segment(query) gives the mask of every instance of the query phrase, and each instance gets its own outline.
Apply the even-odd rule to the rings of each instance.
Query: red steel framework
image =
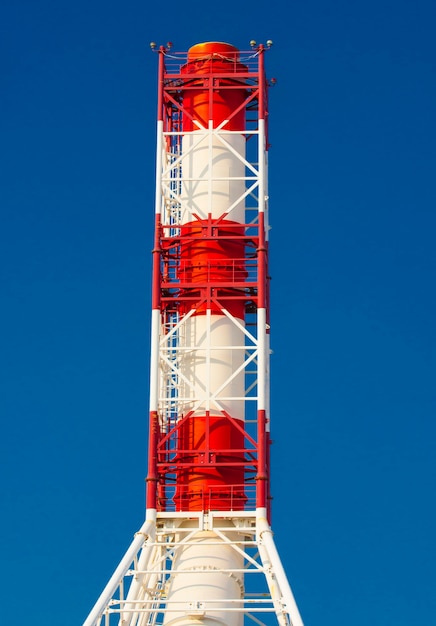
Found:
[[[156,214],[153,274],[153,311],[158,312],[160,330],[154,327],[153,333],[168,336],[169,345],[163,341],[150,367],[158,370],[169,366],[170,384],[160,390],[160,402],[151,408],[147,506],[161,510],[240,510],[246,507],[269,507],[269,432],[266,406],[258,406],[254,429],[224,409],[209,411],[203,401],[203,413],[185,407],[180,395],[179,378],[187,375],[178,363],[179,339],[175,327],[180,330],[186,317],[205,316],[207,311],[223,316],[229,324],[239,321],[256,327],[256,353],[248,364],[267,363],[268,354],[259,355],[259,349],[267,350],[267,337],[258,343],[259,333],[269,334],[268,253],[264,175],[268,145],[266,127],[268,108],[263,46],[241,58],[240,51],[227,44],[215,42],[193,46],[185,61],[162,46],[159,51],[158,118],[162,125],[162,163]],[[243,201],[252,200],[245,212],[251,218],[242,222],[231,219],[231,206],[215,217],[211,211],[198,214],[193,207],[187,207],[188,217],[182,220],[183,204],[181,184],[197,185],[184,155],[183,140],[189,134],[211,133],[225,137],[223,143],[227,151],[234,149],[226,140],[235,135],[242,135],[247,145],[247,154],[231,156],[235,162],[243,162],[244,180],[237,180]],[[249,382],[250,374],[245,373],[245,401],[265,399],[266,390],[258,387],[267,380],[255,372],[252,387]],[[246,161],[250,141],[258,162]],[[264,327],[260,331],[256,315],[259,310],[266,313],[261,317]],[[213,162],[201,173],[213,177]],[[212,151],[211,160],[220,159],[216,146]],[[265,167],[258,167],[263,158]],[[191,177],[187,184],[186,173]]]

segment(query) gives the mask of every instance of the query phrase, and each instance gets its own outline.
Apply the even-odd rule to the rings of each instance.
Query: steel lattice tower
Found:
[[[159,57],[155,231],[153,258],[149,443],[146,519],[83,626],[233,626],[274,624],[302,626],[302,621],[273,539],[270,523],[269,421],[269,319],[267,138],[268,90],[263,58],[271,42],[243,52],[226,43],[211,42],[194,45],[187,53],[176,53],[164,46],[155,49]]]

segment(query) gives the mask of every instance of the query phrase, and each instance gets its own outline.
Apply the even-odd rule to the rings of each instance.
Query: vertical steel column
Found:
[[[148,474],[146,479],[147,485],[146,496],[148,508],[155,510],[157,505],[157,485],[158,481],[157,462],[157,450],[159,438],[158,399],[159,371],[159,344],[161,320],[161,278],[160,274],[161,260],[160,237],[161,213],[161,181],[163,142],[163,95],[164,59],[165,48],[161,47],[159,51],[158,80],[159,87],[158,91],[157,124],[156,143],[157,147],[156,158],[155,222],[154,243],[152,255],[152,307],[151,330],[150,377],[150,391],[149,404],[150,408],[149,427]]]

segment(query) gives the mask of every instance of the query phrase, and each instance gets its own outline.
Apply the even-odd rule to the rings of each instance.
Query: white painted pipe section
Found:
[[[257,367],[258,373],[258,410],[267,410],[267,343],[266,334],[266,309],[262,308],[258,308],[257,315],[258,341],[258,363]]]
[[[160,215],[161,211],[162,199],[161,180],[162,174],[163,142],[163,121],[159,120],[157,124],[157,134],[156,165],[156,170],[155,213]]]
[[[280,600],[284,605],[290,617],[293,626],[304,626],[292,591],[286,575],[273,539],[273,533],[265,516],[258,515],[257,520],[257,528],[259,551],[266,573],[268,579],[269,569],[273,572],[281,596]]]
[[[191,316],[186,322],[180,346],[189,349],[180,351],[180,369],[187,380],[180,383],[180,397],[185,405],[183,413],[195,409],[194,415],[204,415],[206,410],[210,410],[210,415],[219,415],[223,409],[236,419],[244,419],[245,372],[242,367],[245,357],[244,350],[245,336],[243,331],[224,315],[213,314]],[[242,371],[236,376],[231,377],[240,367]],[[242,320],[237,320],[243,325]]]
[[[213,531],[198,531],[189,539],[189,544],[176,549],[173,567],[175,571],[168,582],[167,609],[163,622],[164,626],[191,626],[195,624],[199,626],[243,626],[243,612],[225,612],[221,609],[226,605],[225,600],[232,601],[241,600],[244,594],[243,583],[243,557]],[[238,534],[230,529],[226,534],[229,539],[236,539]],[[239,570],[234,572],[228,570]]]
[[[242,135],[222,132],[218,136],[215,132],[195,131],[185,135],[182,140],[183,150],[182,164],[183,174],[181,198],[183,206],[181,220],[182,224],[198,219],[192,215],[196,214],[200,219],[207,219],[209,211],[214,219],[219,217],[231,207],[235,205],[226,219],[245,224],[245,205],[244,201],[245,181],[245,165],[242,159],[245,159],[245,139]],[[233,148],[234,152],[218,138],[222,137]]]
[[[152,310],[151,319],[151,331],[150,354],[150,397],[149,401],[150,411],[158,411],[158,397],[159,375],[159,348],[160,338],[161,316],[160,310],[156,309]]]
[[[266,191],[265,187],[266,181],[266,172],[265,161],[263,156],[265,153],[266,136],[265,131],[265,124],[264,120],[260,119],[258,123],[258,143],[259,165],[259,190],[258,194],[259,206],[259,213],[265,212],[266,204]]]
[[[145,573],[135,575],[132,579],[128,592],[125,605],[120,615],[120,622],[119,626],[136,626],[145,618],[138,610],[139,606],[137,601],[150,596],[150,590],[154,590],[157,582],[157,574]],[[146,545],[141,551],[137,563],[136,568],[138,572],[143,572],[148,569],[149,564],[156,552],[156,545]],[[153,530],[156,530],[154,525]]]
[[[265,238],[267,242],[269,239],[270,224],[269,223],[269,211],[268,207],[269,203],[268,177],[268,152],[265,152],[264,159],[263,169],[264,173],[264,209],[265,217],[264,215],[265,234]]]
[[[265,340],[266,344],[265,346],[266,354],[265,358],[266,362],[266,369],[265,392],[265,405],[266,415],[267,421],[265,426],[266,432],[270,433],[270,414],[271,416],[270,407],[270,391],[271,387],[270,382],[270,356],[271,352],[270,345],[270,334],[267,332]]]
[[[155,519],[147,519],[136,534],[130,546],[106,586],[83,625],[84,626],[93,626],[101,616],[106,607],[116,591],[118,586],[130,567],[133,560],[148,536],[153,533],[155,523]]]

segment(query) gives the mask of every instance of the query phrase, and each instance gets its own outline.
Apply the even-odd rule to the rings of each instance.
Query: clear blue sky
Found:
[[[436,624],[435,386],[436,370],[436,185],[435,2],[374,0],[364,2],[307,0],[290,2],[287,15],[280,0],[194,5],[177,2],[13,0],[2,3],[0,48],[0,278],[1,282],[0,335],[1,486],[0,547],[1,623],[10,626],[78,626],[83,621],[143,519],[146,464],[151,259],[154,185],[156,85],[156,59],[148,44],[172,42],[178,51],[205,40],[224,40],[246,49],[250,39],[275,41],[267,57],[268,76],[278,78],[270,98],[270,179],[272,294],[273,524],[277,543],[306,626],[428,626]]]

